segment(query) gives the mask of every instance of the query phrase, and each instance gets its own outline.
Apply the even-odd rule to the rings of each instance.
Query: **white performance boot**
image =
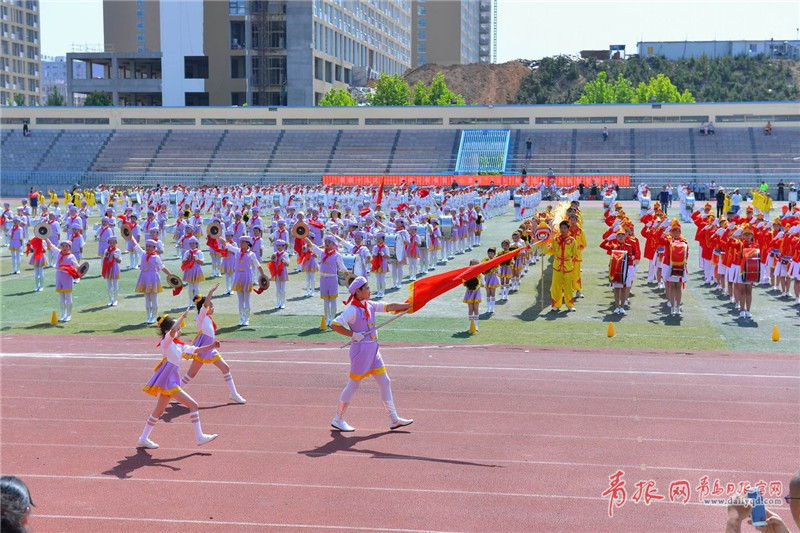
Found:
[[[341,432],[351,432],[355,431],[355,428],[349,425],[344,419],[344,414],[349,404],[348,402],[340,402],[337,412],[330,425]]]
[[[414,420],[412,419],[406,419],[400,418],[397,414],[395,406],[393,401],[384,401],[383,404],[389,416],[390,422],[390,429],[393,430],[412,424]]]

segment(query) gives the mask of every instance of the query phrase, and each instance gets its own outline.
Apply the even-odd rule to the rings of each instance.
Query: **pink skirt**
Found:
[[[181,391],[180,383],[179,370],[178,366],[168,361],[164,360],[156,367],[154,374],[143,388],[143,391],[151,395],[156,396],[162,394],[167,396],[171,396]]]

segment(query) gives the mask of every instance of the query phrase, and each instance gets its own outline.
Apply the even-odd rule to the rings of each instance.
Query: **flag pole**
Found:
[[[368,330],[363,333],[365,337],[371,334],[381,328],[385,326],[404,315],[408,313],[408,311],[404,311],[399,313],[395,316],[388,320]],[[351,340],[340,347],[344,348],[352,344],[354,342]]]

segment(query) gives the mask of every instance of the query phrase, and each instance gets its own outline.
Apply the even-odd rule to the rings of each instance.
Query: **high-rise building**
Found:
[[[402,74],[411,64],[411,0],[202,0],[104,0],[104,28],[107,52],[117,54],[134,52],[160,55],[161,99],[164,106],[204,105],[221,106],[233,105],[314,106],[330,88],[362,84],[381,73]],[[115,77],[114,68],[108,74]]]
[[[0,105],[39,105],[41,101],[41,71],[39,21],[39,0],[0,0],[0,25],[2,37],[0,55]]]
[[[492,0],[413,0],[412,7],[413,18],[412,25],[412,65],[417,66],[432,63],[443,65],[464,64],[490,61],[491,39],[491,16]]]

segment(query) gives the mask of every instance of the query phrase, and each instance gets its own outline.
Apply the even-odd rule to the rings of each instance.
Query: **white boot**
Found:
[[[393,430],[402,427],[410,425],[415,420],[411,419],[406,419],[400,418],[397,414],[393,401],[384,401],[383,404],[389,416],[390,422],[390,429]]]
[[[245,308],[244,311],[244,317],[243,315],[244,320],[242,325],[245,326],[249,326],[249,323],[250,309]]]
[[[66,306],[66,316],[64,321],[67,322],[71,320],[71,316],[73,304],[69,302]]]
[[[349,404],[348,402],[340,402],[337,412],[331,423],[332,427],[342,432],[350,432],[355,431],[355,428],[349,425],[344,419],[344,414]]]

